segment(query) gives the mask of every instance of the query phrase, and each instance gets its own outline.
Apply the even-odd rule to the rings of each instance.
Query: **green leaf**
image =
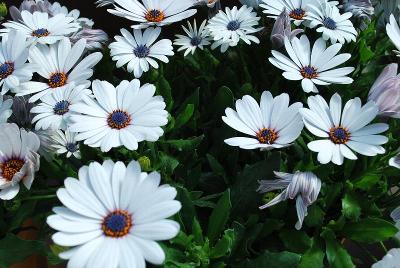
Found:
[[[225,170],[224,168],[215,157],[210,154],[207,154],[206,156],[209,164],[211,168],[215,174],[221,176],[221,177],[225,177]]]
[[[326,245],[326,253],[328,261],[330,265],[330,268],[355,268],[355,266],[348,252],[338,243],[336,238],[335,235],[332,230],[328,229],[325,229],[321,234],[321,236],[325,239]]]
[[[200,144],[204,138],[204,135],[200,135],[202,136],[195,137],[188,139],[170,140],[162,142],[163,143],[167,144],[176,149],[179,151],[192,151],[196,149]]]
[[[194,104],[187,104],[185,108],[176,118],[175,122],[174,131],[175,131],[180,128],[188,122],[192,117],[194,113]]]
[[[219,258],[228,255],[232,250],[236,237],[235,231],[232,229],[227,229],[229,230],[225,230],[224,234],[222,237],[211,250],[210,254],[210,258]]]
[[[297,253],[303,253],[309,249],[311,247],[312,241],[304,231],[299,231],[291,229],[289,230],[281,230],[279,236],[281,239],[286,248],[291,251]]]
[[[30,201],[24,202],[18,210],[16,214],[12,217],[12,220],[10,224],[9,229],[11,231],[16,229],[17,228],[21,227],[22,223],[29,217],[32,215],[35,209],[37,202],[38,201],[32,200],[34,201]]]
[[[162,95],[166,103],[168,112],[169,111],[171,111],[174,102],[173,101],[172,96],[171,87],[169,83],[165,78],[164,76],[160,75],[160,77],[156,84],[157,91]]]
[[[187,189],[181,186],[176,186],[177,191],[178,193],[177,197],[180,201],[182,205],[182,209],[180,210],[179,214],[182,220],[182,222],[186,231],[190,231],[194,228],[192,225],[197,216],[196,213],[193,203],[191,199],[190,194]]]
[[[224,229],[229,217],[231,210],[232,207],[231,202],[231,197],[230,190],[229,188],[219,200],[216,206],[213,210],[210,217],[208,225],[208,230],[207,235],[212,245],[218,239],[221,233]]]
[[[179,161],[173,157],[168,155],[161,151],[159,153],[159,159],[160,161],[159,166],[162,172],[168,174],[168,175],[172,175],[175,168],[179,165]]]
[[[357,188],[367,191],[369,190],[377,184],[380,180],[381,176],[377,174],[373,173],[368,173],[366,174],[365,174],[353,181],[352,182],[354,187]]]
[[[229,87],[223,86],[222,87],[218,89],[216,95],[212,101],[210,106],[209,113],[211,113],[211,112],[215,114],[222,115],[226,107],[232,107],[234,103],[234,96],[232,92]]]
[[[342,200],[342,212],[345,217],[349,219],[358,220],[361,214],[361,207],[358,199],[355,195],[355,194],[350,193],[346,193],[343,199]]]
[[[365,39],[361,39],[360,44],[360,50],[359,48],[360,58],[361,62],[365,63],[366,62],[373,58],[375,55],[375,54],[367,45]]]
[[[398,232],[398,229],[391,223],[387,221],[381,219],[375,218],[367,218],[359,221],[355,222],[346,223],[343,229],[343,234],[350,239],[355,241],[369,243],[373,243],[383,241],[392,237]]]
[[[325,213],[320,207],[318,204],[315,203],[309,207],[308,210],[308,214],[304,221],[306,226],[311,227],[315,227],[320,226],[323,224]]]
[[[195,242],[198,244],[203,244],[204,242],[203,231],[201,226],[199,222],[195,216],[193,219],[192,227],[192,231],[194,238]]]
[[[40,241],[35,241],[25,240],[21,239],[14,235],[9,232],[4,239],[0,240],[0,265],[8,267],[13,264],[24,261],[29,256],[37,254],[45,255],[45,243]]]
[[[300,255],[290,252],[285,251],[277,253],[269,252],[268,251],[256,258],[251,260],[247,260],[242,262],[238,265],[233,267],[238,268],[292,268],[297,267],[300,259]]]
[[[314,240],[313,239],[312,247],[308,250],[305,253],[302,257],[298,268],[323,268],[324,266],[323,262],[325,254],[322,249],[320,243],[318,243]]]

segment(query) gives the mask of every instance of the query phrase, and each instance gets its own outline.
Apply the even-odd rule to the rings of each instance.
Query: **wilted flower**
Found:
[[[377,29],[379,29],[384,28],[387,22],[389,22],[390,15],[392,14],[397,18],[398,18],[400,14],[399,10],[400,0],[376,0],[372,2],[375,8],[375,15],[380,18],[379,19],[377,25]]]
[[[22,20],[21,12],[25,10],[31,13],[34,13],[35,11],[47,13],[52,16],[54,16],[53,15],[50,10],[52,5],[51,4],[48,0],[36,0],[38,1],[32,0],[24,0],[21,4],[19,8],[15,7],[16,6],[11,6],[9,10],[10,12],[11,17],[14,21],[18,21]]]
[[[30,128],[33,116],[30,112],[30,111],[34,106],[35,104],[28,101],[30,96],[16,96],[13,98],[12,113],[10,119],[10,121],[17,124],[18,126],[26,128]]]
[[[374,13],[374,9],[370,0],[344,0],[343,3],[342,7],[345,12],[350,12],[354,15],[353,16],[361,20],[360,29],[364,29],[366,28],[368,23],[371,21],[371,17]]]
[[[296,29],[292,31],[291,28],[291,24],[288,13],[287,13],[285,9],[277,18],[273,27],[271,34],[271,38],[272,46],[276,49],[278,49],[284,46],[284,44],[285,36],[289,38],[290,40],[297,35],[303,32],[303,30],[301,29]]]
[[[374,101],[378,105],[379,109],[379,115],[385,117],[400,118],[400,77],[397,73],[398,68],[398,64],[393,63],[386,66],[380,75],[376,80],[370,90],[368,98],[369,101]]]
[[[71,42],[74,44],[77,42],[81,39],[85,39],[86,41],[86,49],[90,50],[101,49],[108,42],[109,38],[107,34],[107,33],[102,30],[98,29],[84,28],[83,29],[77,32],[70,37]]]
[[[263,180],[259,181],[260,185],[257,191],[263,193],[269,192],[274,190],[283,189],[283,191],[268,203],[260,207],[261,210],[288,199],[296,199],[296,205],[298,220],[295,226],[297,230],[301,229],[304,219],[307,215],[307,208],[317,200],[321,187],[321,181],[316,175],[311,172],[300,172],[298,171],[293,174],[278,172],[274,172],[278,180]]]

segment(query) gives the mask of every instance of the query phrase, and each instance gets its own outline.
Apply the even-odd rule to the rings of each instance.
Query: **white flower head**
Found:
[[[292,142],[299,137],[303,128],[303,124],[299,110],[303,105],[298,102],[289,106],[289,95],[284,93],[274,98],[269,91],[264,91],[261,97],[260,106],[252,96],[247,95],[236,101],[236,111],[230,108],[225,109],[226,116],[222,117],[223,121],[228,125],[233,128],[252,137],[237,137],[226,139],[225,143],[232,146],[238,146],[243,149],[259,149],[266,150],[290,146]]]
[[[398,24],[393,14],[392,15],[391,13],[389,22],[386,26],[386,31],[388,36],[392,42],[395,46],[397,50],[393,50],[399,58],[400,56],[400,29]]]
[[[76,139],[76,137],[77,133],[70,132],[68,129],[64,131],[60,130],[57,130],[52,137],[54,144],[52,144],[52,146],[56,151],[57,155],[66,154],[67,159],[68,158],[72,156],[73,156],[78,159],[82,158],[81,157],[80,151],[79,144]]]
[[[2,95],[6,94],[9,90],[15,91],[23,83],[27,81],[31,80],[33,73],[33,69],[30,64],[26,63],[29,55],[28,44],[25,37],[22,33],[16,31],[12,31],[4,35],[1,40],[0,53],[0,88],[2,88],[1,93]]]
[[[106,152],[115,147],[124,146],[130,150],[136,150],[138,147],[138,142],[147,141],[157,141],[163,134],[162,126],[166,125],[168,121],[167,117],[169,113],[165,110],[166,104],[161,96],[154,96],[156,90],[155,86],[151,84],[146,84],[140,87],[140,81],[136,79],[129,82],[125,80],[120,83],[116,88],[106,81],[95,80],[92,85],[95,100],[89,97],[83,96],[83,102],[78,104],[71,105],[70,110],[75,113],[70,116],[70,131],[80,133],[75,137],[79,141],[84,140],[84,143],[92,147],[100,147],[102,151]]]
[[[260,19],[251,7],[243,6],[239,9],[235,6],[231,9],[227,6],[224,13],[221,9],[213,18],[211,18],[208,23],[207,28],[211,37],[213,38],[214,42],[211,48],[214,49],[221,46],[221,52],[225,52],[230,46],[236,46],[242,39],[246,44],[250,44],[253,42],[258,44],[260,41],[254,34],[262,29],[260,28],[254,28],[257,26]]]
[[[312,50],[311,49],[309,40],[306,35],[302,35],[300,38],[294,37],[290,40],[286,36],[285,41],[285,48],[290,58],[277,51],[273,50],[272,53],[273,57],[270,57],[269,60],[273,65],[280,69],[285,71],[282,75],[289,80],[301,80],[302,87],[305,92],[318,92],[316,85],[345,84],[351,84],[354,80],[346,76],[355,69],[352,67],[348,67],[334,68],[350,59],[351,55],[348,53],[338,54],[342,46],[341,44],[337,43],[326,48],[326,42],[320,37],[314,44]]]
[[[345,158],[356,160],[357,158],[353,151],[366,156],[374,156],[385,153],[385,149],[381,145],[387,142],[388,138],[382,135],[378,135],[388,129],[388,125],[384,123],[377,123],[368,125],[377,115],[379,110],[376,104],[372,100],[363,106],[360,99],[356,98],[349,100],[345,105],[342,113],[342,99],[338,94],[334,94],[331,99],[329,106],[325,100],[319,95],[308,97],[308,104],[309,108],[304,108],[300,109],[306,128],[313,134],[323,139],[310,142],[307,147],[314,152],[318,152],[318,161],[323,164],[331,162],[337,165],[342,165]]]
[[[12,99],[8,99],[4,100],[4,98],[1,94],[0,97],[0,124],[5,123],[6,123],[8,119],[12,114],[12,110],[11,108],[13,104],[13,100]]]
[[[35,128],[37,130],[42,129],[44,130],[49,129],[56,130],[61,129],[65,130],[67,127],[68,118],[71,114],[70,110],[70,106],[81,101],[83,95],[89,96],[92,92],[88,89],[84,89],[86,88],[82,85],[76,87],[73,82],[65,87],[56,90],[51,93],[46,95],[41,98],[41,102],[36,106],[31,109],[31,113],[36,114],[34,118],[32,119],[32,123],[36,123]]]
[[[297,171],[296,173],[292,174],[280,172],[274,172],[278,180],[263,180],[259,181],[260,185],[258,189],[259,192],[264,193],[280,189],[284,189],[283,191],[268,203],[260,207],[261,210],[272,206],[280,202],[290,199],[296,199],[296,206],[298,221],[295,226],[297,230],[301,229],[304,219],[308,214],[307,210],[309,206],[317,200],[321,187],[321,180],[316,175],[311,172],[301,172]]]
[[[111,14],[122,17],[140,24],[130,26],[136,29],[142,28],[146,28],[150,26],[162,26],[183,20],[194,15],[198,11],[191,7],[195,4],[194,0],[172,0],[168,1],[162,0],[146,0],[142,1],[134,0],[114,0],[114,9],[107,9]]]
[[[33,14],[25,10],[21,12],[22,19],[20,22],[10,21],[2,24],[5,28],[5,29],[0,30],[0,32],[8,32],[11,30],[15,30],[23,33],[26,38],[31,42],[37,42],[41,44],[53,44],[62,39],[79,30],[80,27],[79,24],[74,22],[74,18],[61,13],[56,15],[53,17],[49,17],[49,14],[40,12],[34,12]]]
[[[206,46],[210,44],[210,38],[208,34],[208,30],[205,27],[207,21],[205,19],[202,23],[198,29],[196,20],[194,20],[193,25],[188,21],[188,28],[182,26],[183,30],[185,31],[186,35],[176,35],[176,39],[173,44],[181,47],[177,50],[179,51],[185,50],[184,55],[185,57],[190,53],[193,55],[196,49],[199,48],[202,50]]]
[[[18,194],[20,187],[19,183],[22,182],[28,190],[30,189],[34,178],[35,172],[39,170],[40,162],[40,156],[37,154],[40,144],[39,138],[33,133],[20,128],[15,124],[8,124],[6,123],[1,125],[0,132],[0,199],[9,200],[13,198]]]
[[[172,41],[168,39],[157,40],[161,32],[161,27],[154,28],[150,27],[143,31],[140,29],[133,29],[133,35],[125,29],[121,29],[122,36],[115,36],[116,42],[111,43],[108,48],[112,49],[110,53],[114,61],[117,61],[116,66],[120,67],[127,64],[127,70],[134,73],[135,78],[141,77],[143,73],[149,71],[149,68],[152,67],[157,69],[159,66],[156,60],[159,60],[166,63],[170,62],[167,56],[174,55],[172,44]]]
[[[349,19],[352,15],[352,12],[347,12],[341,15],[338,7],[325,2],[318,3],[309,5],[309,11],[305,19],[309,21],[309,26],[312,28],[317,27],[316,31],[322,33],[322,37],[326,40],[330,40],[332,44],[338,42],[344,44],[345,42],[349,43],[352,41],[356,41],[357,32],[352,23]]]
[[[165,259],[165,253],[156,241],[167,240],[174,238],[180,230],[179,224],[173,220],[167,219],[177,213],[181,208],[180,202],[175,199],[177,193],[176,189],[168,185],[160,185],[160,174],[156,172],[148,173],[142,172],[138,162],[132,160],[127,167],[121,162],[114,162],[107,160],[102,165],[96,162],[83,167],[79,171],[79,180],[72,178],[68,178],[64,181],[65,187],[58,190],[56,195],[64,206],[53,208],[55,215],[51,215],[46,219],[49,226],[58,231],[52,238],[56,244],[72,248],[60,254],[61,259],[68,259],[68,267],[80,268],[87,267],[118,267],[122,268],[141,267],[146,267],[145,261],[158,265],[162,264]]]
[[[382,260],[379,261],[374,264],[373,264],[371,268],[390,268],[388,267],[398,268],[400,263],[400,248],[394,248],[390,250],[389,250]]]
[[[17,96],[21,96],[31,94],[35,94],[30,98],[30,102],[34,102],[44,96],[69,84],[73,83],[77,86],[84,85],[86,88],[90,86],[90,81],[88,80],[93,74],[93,67],[101,60],[102,56],[101,52],[96,52],[89,55],[82,59],[86,45],[86,40],[81,40],[72,46],[69,38],[65,38],[58,43],[47,47],[43,45],[30,48],[30,61],[39,67],[37,73],[44,78],[47,82],[37,82],[31,81],[23,84],[19,92],[17,92]]]

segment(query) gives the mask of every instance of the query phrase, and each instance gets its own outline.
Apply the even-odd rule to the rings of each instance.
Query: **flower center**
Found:
[[[64,100],[57,102],[53,108],[54,113],[58,115],[63,115],[69,111],[69,107],[70,103],[68,101]]]
[[[66,144],[66,148],[69,152],[73,153],[77,151],[78,149],[78,148],[77,144],[73,143],[68,143]]]
[[[7,78],[10,75],[14,72],[14,63],[10,62],[6,62],[0,65],[0,78],[3,79]]]
[[[307,66],[303,67],[300,71],[301,75],[305,78],[312,79],[318,77],[318,75],[317,71],[314,67],[310,66]]]
[[[195,36],[191,38],[190,43],[192,46],[196,46],[196,47],[201,44],[202,40],[202,38],[198,36]]]
[[[13,178],[16,173],[19,172],[25,163],[25,161],[21,159],[17,159],[16,158],[8,160],[7,161],[1,164],[0,165],[3,179],[4,178],[8,181],[12,181]]]
[[[302,20],[305,15],[305,11],[300,8],[297,8],[293,10],[289,13],[289,17],[290,17],[296,20]]]
[[[51,88],[55,88],[64,86],[66,84],[68,76],[64,73],[53,73],[48,80],[48,84]]]
[[[150,52],[150,49],[145,45],[140,45],[134,49],[134,52],[133,50],[135,56],[139,58],[144,58],[148,56]]]
[[[278,137],[277,133],[272,129],[268,128],[263,128],[256,134],[258,141],[263,144],[273,144],[274,142]]]
[[[227,26],[227,29],[230,31],[235,31],[239,29],[240,27],[240,22],[237,20],[232,20],[234,21],[230,21]]]
[[[149,22],[160,22],[164,20],[165,16],[163,12],[159,10],[153,9],[154,10],[149,10],[145,15],[145,19]]]
[[[329,137],[332,142],[336,144],[344,144],[348,142],[350,138],[350,134],[345,128],[341,127],[335,127],[331,128],[329,133]]]
[[[50,33],[47,29],[43,28],[38,29],[34,30],[31,34],[32,36],[40,38],[41,37],[45,37],[49,35]]]
[[[126,211],[122,210],[118,210],[111,213],[103,219],[102,228],[104,235],[109,237],[118,238],[122,237],[128,234],[133,224],[132,223],[132,216]]]
[[[119,110],[116,110],[109,114],[107,121],[108,125],[113,129],[122,129],[126,127],[130,124],[131,120],[131,116],[127,113],[123,111]]]
[[[335,30],[337,27],[336,23],[332,18],[328,17],[326,17],[323,21],[323,25],[327,28],[331,30]]]

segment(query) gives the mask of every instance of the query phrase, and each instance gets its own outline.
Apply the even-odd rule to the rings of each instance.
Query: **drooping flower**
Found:
[[[116,267],[125,268],[146,266],[145,261],[157,265],[163,264],[166,254],[156,241],[172,239],[178,234],[180,227],[178,223],[168,218],[177,213],[181,208],[180,202],[175,199],[177,192],[174,188],[168,185],[160,185],[160,174],[156,172],[148,173],[142,172],[139,164],[135,161],[130,162],[127,167],[121,162],[114,162],[107,160],[102,165],[96,162],[83,167],[79,171],[79,180],[72,178],[67,178],[64,183],[65,187],[58,190],[56,194],[64,206],[53,208],[55,214],[48,217],[47,222],[49,226],[58,231],[51,237],[57,245],[73,247],[59,255],[63,259],[68,259],[68,267],[80,268],[87,267]]]
[[[348,12],[341,14],[337,6],[331,5],[328,3],[323,1],[318,3],[309,5],[309,10],[305,19],[309,21],[309,27],[313,28],[317,27],[316,31],[322,33],[322,37],[326,40],[330,40],[332,44],[338,42],[342,44],[346,42],[349,43],[352,41],[356,41],[357,32],[352,23],[349,19],[352,15],[352,13]]]
[[[37,154],[40,144],[39,138],[33,133],[20,128],[15,124],[10,124],[6,123],[1,125],[0,132],[0,199],[9,200],[13,198],[18,194],[20,187],[20,182],[22,182],[27,189],[30,189],[35,176],[35,172],[39,170],[40,162],[40,156]]]
[[[77,86],[84,85],[85,89],[90,86],[90,82],[88,79],[93,75],[93,67],[101,60],[102,56],[101,52],[96,52],[89,55],[82,59],[86,45],[86,40],[81,40],[72,46],[70,41],[68,38],[64,38],[63,40],[56,44],[49,46],[42,46],[32,47],[30,51],[30,61],[39,67],[38,74],[44,78],[47,82],[36,82],[32,81],[24,83],[17,95],[20,96],[31,94],[35,94],[30,99],[31,102],[35,102],[42,97],[56,90],[60,90],[65,86],[73,83]]]
[[[400,6],[400,0],[373,0],[373,4],[375,8],[374,12],[376,17],[378,17],[378,22],[376,26],[377,30],[379,30],[384,29],[386,25],[389,21],[390,15],[394,15],[395,19],[399,17],[400,13],[399,4]]]
[[[287,37],[291,40],[299,34],[303,32],[303,30],[301,29],[296,29],[292,31],[291,24],[288,13],[284,10],[277,18],[274,24],[271,34],[271,40],[272,46],[276,49],[278,49],[284,46],[284,41],[286,36]]]
[[[306,92],[318,92],[316,85],[345,84],[351,84],[354,80],[346,76],[355,69],[352,67],[348,67],[334,68],[349,60],[352,55],[348,53],[338,54],[343,45],[336,43],[326,48],[326,42],[320,37],[314,44],[312,50],[311,49],[309,40],[306,35],[302,35],[300,39],[294,36],[290,42],[289,38],[285,37],[285,48],[290,58],[277,51],[272,50],[273,57],[270,57],[269,60],[273,65],[280,69],[285,71],[282,75],[289,80],[301,80],[302,89]]]
[[[290,199],[296,199],[296,206],[298,221],[295,226],[296,230],[301,230],[304,219],[308,214],[307,210],[309,206],[317,200],[321,187],[321,180],[316,175],[311,172],[300,172],[298,171],[293,174],[278,172],[274,172],[278,180],[263,180],[259,181],[260,185],[258,189],[259,192],[264,193],[280,189],[284,189],[283,191],[268,203],[260,207],[261,210],[272,206],[280,202]]]
[[[12,114],[12,112],[11,108],[13,104],[13,100],[11,99],[9,99],[3,100],[3,96],[1,94],[0,97],[0,124],[5,123],[6,123],[8,119]]]
[[[168,39],[163,39],[156,42],[161,32],[161,27],[154,28],[150,27],[143,31],[139,29],[133,29],[133,35],[125,29],[121,29],[122,36],[114,36],[116,42],[111,43],[108,48],[112,49],[110,53],[114,61],[117,61],[116,66],[120,67],[126,64],[128,72],[133,72],[136,78],[140,78],[144,72],[149,71],[150,66],[157,69],[159,66],[156,60],[159,60],[166,63],[170,62],[167,56],[174,55],[172,44],[172,41]]]
[[[102,49],[104,45],[108,42],[109,38],[107,34],[107,33],[100,29],[84,28],[83,29],[73,34],[70,38],[71,42],[74,44],[80,40],[82,39],[86,40],[86,49],[89,50]]]
[[[21,12],[25,10],[33,14],[34,12],[38,12],[47,13],[52,16],[51,11],[52,4],[47,0],[23,0],[19,7],[11,6],[9,10],[10,10],[10,14],[12,19],[17,22],[22,20]]]
[[[26,129],[30,129],[32,128],[31,123],[33,116],[30,112],[31,108],[33,108],[34,104],[28,102],[28,98],[24,96],[16,96],[12,98],[13,102],[12,109],[12,114],[9,119],[10,122],[15,123],[19,126]],[[5,96],[9,98],[11,97],[9,96]]]
[[[53,141],[54,139],[54,144],[52,144],[52,146],[56,151],[57,155],[66,154],[67,159],[68,158],[72,156],[73,156],[78,159],[82,158],[81,157],[80,151],[79,144],[76,139],[76,137],[77,133],[70,132],[68,129],[64,131],[60,130],[57,130],[52,137]]]
[[[247,95],[236,101],[236,111],[228,107],[225,111],[226,116],[222,117],[223,121],[228,125],[233,128],[252,137],[237,137],[226,139],[225,143],[232,146],[238,146],[243,149],[258,149],[267,150],[286,147],[291,145],[291,143],[299,137],[303,128],[303,123],[298,110],[303,107],[301,103],[297,102],[289,106],[289,95],[284,93],[274,98],[269,91],[264,91],[261,97],[260,106],[252,96]]]
[[[197,11],[196,9],[192,8],[194,4],[194,0],[172,0],[168,1],[162,0],[157,0],[147,1],[143,3],[137,0],[114,0],[114,9],[107,9],[111,14],[122,17],[135,22],[140,23],[138,24],[130,26],[135,29],[146,28],[150,26],[163,26],[186,19],[194,15]]]
[[[383,259],[373,264],[371,268],[387,268],[391,267],[395,268],[399,267],[400,259],[400,248],[394,248],[390,250],[389,250],[385,256],[384,255]]]
[[[49,17],[48,13],[37,12],[31,13],[25,10],[21,12],[22,20],[18,22],[14,21],[11,21],[3,23],[4,29],[0,29],[3,34],[8,32],[14,30],[21,32],[30,42],[37,42],[43,44],[53,44],[62,39],[79,30],[80,27],[78,23],[74,22],[74,18],[67,16],[63,14],[58,14],[53,17]]]
[[[360,24],[360,29],[364,30],[371,21],[371,18],[374,14],[374,9],[370,0],[344,0],[343,3],[342,7],[345,13],[346,12],[351,12],[356,19],[360,20],[361,26]]]
[[[385,117],[400,118],[400,75],[397,74],[398,64],[393,63],[386,66],[380,75],[376,80],[371,88],[369,92],[368,99],[370,101],[374,101],[378,105],[379,109],[379,115]]]
[[[50,94],[45,95],[41,98],[41,102],[36,106],[31,109],[31,113],[36,114],[34,118],[32,119],[32,123],[35,123],[35,129],[37,130],[41,129],[45,130],[47,129],[56,130],[60,129],[64,130],[67,128],[67,124],[68,118],[71,114],[70,110],[70,106],[81,101],[83,95],[89,96],[92,92],[88,89],[85,89],[84,85],[76,86],[73,82],[62,89],[54,91]]]
[[[227,6],[224,13],[221,9],[215,16],[209,20],[207,27],[212,38],[213,38],[214,42],[210,48],[214,49],[221,46],[221,52],[225,52],[230,46],[236,46],[242,39],[246,44],[250,44],[253,42],[258,44],[260,41],[254,34],[262,29],[260,28],[254,28],[257,26],[260,19],[251,7],[243,6],[239,9],[235,6],[231,9]]]
[[[206,46],[210,44],[210,38],[208,35],[208,31],[205,27],[207,21],[205,19],[202,23],[198,29],[196,20],[194,20],[193,25],[188,21],[188,28],[181,26],[187,35],[176,35],[176,39],[173,44],[180,46],[179,51],[185,50],[184,56],[186,56],[190,53],[193,55],[196,49],[199,48],[202,50]]]
[[[398,24],[394,16],[392,15],[390,15],[390,20],[388,24],[386,26],[386,31],[388,36],[397,49],[398,50],[392,50],[398,55],[396,56],[400,57],[400,29]]]
[[[350,100],[346,103],[342,111],[342,102],[341,98],[338,94],[334,94],[331,99],[329,106],[325,100],[319,95],[308,97],[308,104],[309,108],[303,108],[299,110],[303,116],[303,120],[306,127],[311,133],[323,139],[310,142],[307,147],[312,151],[318,152],[318,161],[323,164],[331,162],[337,165],[342,165],[345,158],[356,160],[357,158],[353,151],[366,156],[374,156],[385,153],[385,149],[381,145],[387,142],[388,138],[382,135],[378,135],[388,129],[388,125],[384,123],[377,123],[368,125],[377,115],[379,110],[376,104],[372,100],[363,106],[361,106],[361,101],[358,97]]]
[[[140,81],[136,79],[129,82],[125,80],[120,83],[116,88],[106,81],[95,80],[92,85],[95,100],[89,97],[83,96],[83,102],[78,104],[71,105],[70,110],[75,113],[70,116],[70,131],[80,133],[75,137],[79,141],[84,140],[84,143],[92,147],[100,147],[102,151],[106,152],[115,147],[124,146],[131,150],[137,150],[139,142],[145,141],[157,141],[163,134],[162,126],[166,125],[168,121],[167,117],[168,113],[165,109],[165,104],[161,96],[154,96],[156,88],[151,84],[146,84],[140,87]]]
[[[0,51],[0,87],[2,88],[1,92],[2,96],[11,90],[15,91],[20,87],[22,83],[26,82],[32,79],[33,71],[33,66],[27,63],[28,56],[29,52],[28,45],[23,34],[15,31],[11,31],[10,33],[4,35],[1,40]]]

